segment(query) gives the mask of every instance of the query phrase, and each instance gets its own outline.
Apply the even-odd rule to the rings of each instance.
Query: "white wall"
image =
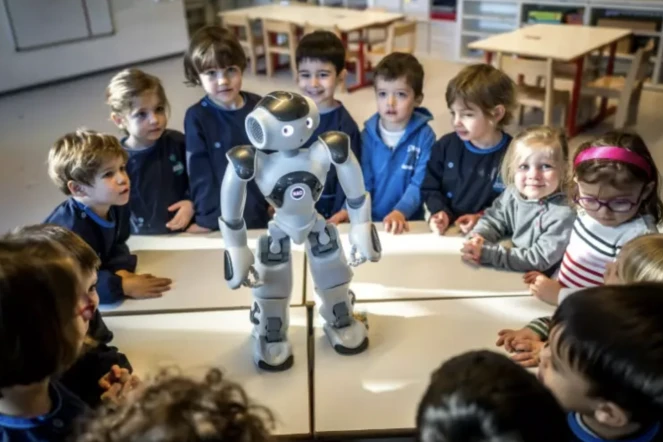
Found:
[[[184,9],[182,0],[110,0],[111,10],[115,33],[111,36],[23,52],[15,52],[13,40],[5,8],[0,1],[0,93],[117,66],[182,52],[186,49],[188,39]]]

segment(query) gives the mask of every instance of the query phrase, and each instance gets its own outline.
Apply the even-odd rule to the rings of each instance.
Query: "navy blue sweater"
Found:
[[[571,442],[595,442],[608,441],[608,439],[601,439],[590,430],[581,420],[578,414],[571,412],[567,414],[567,422],[572,433]],[[627,442],[659,442],[663,441],[663,431],[661,428],[661,424],[660,422],[646,428],[644,428],[636,434],[618,439],[613,439],[614,441]]]
[[[202,99],[187,110],[184,122],[186,142],[187,165],[191,194],[195,209],[195,224],[213,230],[218,229],[218,218],[220,214],[220,187],[228,162],[225,154],[236,145],[251,145],[245,130],[245,119],[261,98],[255,94],[242,92],[245,103],[242,108],[234,110],[221,109],[206,97]],[[268,220],[267,203],[253,180],[248,185],[244,216],[247,228],[266,228]]]
[[[505,187],[499,176],[501,162],[512,137],[504,132],[501,142],[492,148],[486,149],[480,149],[460,139],[455,132],[443,136],[433,146],[421,189],[424,204],[428,212],[432,215],[443,210],[448,214],[451,222],[462,215],[478,213],[490,206],[495,199],[501,194]]]
[[[351,148],[358,160],[361,161],[361,134],[357,124],[341,102],[339,106],[327,112],[320,114],[320,125],[311,137],[302,148],[309,148],[318,138],[318,136],[327,131],[339,131],[349,135],[351,142]],[[323,191],[320,198],[316,204],[316,209],[324,218],[328,218],[332,216],[342,209],[345,203],[345,194],[338,180],[335,166],[331,165]]]
[[[185,136],[180,132],[167,129],[155,144],[145,149],[135,150],[125,148],[129,155],[127,166],[127,171],[131,181],[130,191],[131,233],[144,235],[173,233],[165,226],[178,211],[169,212],[167,207],[179,201],[189,199],[188,184],[188,178],[186,172]]]
[[[102,219],[89,208],[70,197],[61,204],[46,218],[45,222],[60,225],[67,228],[77,234],[90,245],[100,258],[101,264],[98,274],[97,290],[102,304],[113,303],[123,299],[122,278],[114,273],[120,270],[135,272],[137,259],[130,252],[126,242],[130,235],[128,206],[111,206],[108,220]]]
[[[75,420],[86,413],[88,409],[82,401],[57,382],[51,382],[49,386],[49,393],[52,403],[52,409],[48,414],[30,418],[0,415],[0,442],[62,442],[69,440],[75,429]]]

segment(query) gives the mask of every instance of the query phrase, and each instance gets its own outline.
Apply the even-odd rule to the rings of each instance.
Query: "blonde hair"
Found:
[[[620,277],[625,283],[646,282],[663,282],[663,234],[658,233],[641,236],[631,240],[622,248],[618,256],[618,273]]]
[[[488,64],[476,64],[465,67],[448,83],[445,96],[449,109],[456,100],[461,100],[465,105],[472,104],[478,107],[487,116],[491,117],[496,106],[501,105],[506,109],[503,118],[495,124],[499,130],[511,122],[516,104],[516,91],[515,84],[508,75]]]
[[[522,131],[515,136],[511,142],[501,164],[501,175],[505,185],[513,184],[515,175],[518,164],[522,158],[522,152],[521,147],[525,147],[531,151],[542,151],[549,155],[558,165],[561,173],[560,178],[560,185],[565,182],[565,177],[567,168],[568,150],[568,145],[566,137],[562,130],[546,126],[532,126]]]
[[[133,106],[133,101],[138,97],[147,92],[154,92],[165,108],[169,110],[169,104],[162,84],[159,78],[144,72],[138,69],[126,69],[113,76],[106,90],[106,102],[114,113],[125,113],[131,110]]]
[[[91,186],[95,177],[102,167],[109,161],[119,158],[126,162],[129,157],[115,136],[84,129],[79,129],[75,132],[69,133],[63,136],[54,143],[50,150],[48,158],[48,172],[51,179],[61,191],[67,195],[71,194],[67,182],[72,181]]]

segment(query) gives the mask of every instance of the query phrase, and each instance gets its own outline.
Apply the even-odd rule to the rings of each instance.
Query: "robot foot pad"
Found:
[[[262,360],[257,360],[257,365],[260,369],[271,372],[277,372],[284,371],[289,369],[293,366],[294,360],[294,356],[290,355],[282,364],[274,366],[268,364]]]
[[[265,336],[254,336],[255,341],[253,354],[255,364],[261,369],[268,371],[283,371],[292,367],[294,360],[290,343],[287,339],[275,342],[267,342]]]
[[[369,343],[366,326],[361,322],[353,318],[352,322],[348,327],[336,328],[326,324],[322,327],[325,333],[332,346],[337,353],[344,355],[352,355],[361,353],[368,348]]]

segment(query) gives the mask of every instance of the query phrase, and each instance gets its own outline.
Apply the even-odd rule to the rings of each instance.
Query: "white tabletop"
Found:
[[[236,290],[230,290],[224,278],[223,248],[202,248],[190,250],[133,250],[138,259],[137,273],[146,273],[171,278],[173,282],[170,291],[164,293],[163,297],[137,300],[126,298],[118,303],[99,306],[105,316],[116,314],[176,311],[186,311],[241,308],[250,307],[253,299],[250,288],[242,287]],[[293,284],[291,305],[301,305],[303,301],[303,287],[305,264],[304,253],[300,250],[292,250]],[[249,244],[255,247],[255,240]],[[204,242],[202,238],[198,241]]]
[[[367,262],[353,269],[354,275],[351,288],[359,301],[374,301],[496,296],[528,296],[527,286],[523,283],[521,273],[502,271],[487,267],[479,267],[462,262],[460,251],[465,240],[458,236],[445,236],[441,237],[430,232],[424,222],[411,223],[411,232],[397,236],[388,234],[378,226],[379,235],[382,247],[382,257],[378,263]],[[314,285],[309,272],[307,272],[306,297],[307,302],[315,301]],[[344,224],[339,228],[346,257],[350,249],[347,232],[350,228]]]
[[[315,363],[315,431],[320,433],[333,432],[348,433],[364,431],[373,432],[386,432],[414,428],[416,408],[427,386],[431,373],[448,358],[473,349],[489,349],[501,351],[494,346],[499,329],[521,327],[533,318],[552,314],[553,308],[533,298],[491,298],[482,299],[429,300],[425,301],[373,303],[361,305],[368,311],[369,337],[370,343],[367,351],[359,355],[343,356],[334,353],[318,323],[314,333]]]
[[[290,334],[295,362],[290,370],[278,373],[271,373],[259,370],[254,366],[251,349],[252,343],[250,336],[252,325],[249,320],[248,310],[234,311],[123,316],[104,319],[114,334],[113,344],[127,355],[137,375],[144,379],[152,376],[160,370],[176,366],[186,375],[200,377],[211,367],[219,367],[227,378],[242,385],[253,400],[271,409],[277,419],[276,434],[301,435],[310,433],[307,340],[307,313],[304,307],[290,309]]]
[[[570,25],[537,24],[521,28],[514,31],[496,35],[488,38],[470,43],[468,47],[474,49],[563,61],[571,61],[590,52],[605,46],[631,34],[632,30],[592,26]]]
[[[369,10],[357,10],[353,9],[299,4],[282,5],[278,4],[271,4],[252,7],[236,9],[220,13],[221,16],[230,15],[248,16],[250,20],[273,20],[289,22],[301,27],[308,25],[317,26],[324,28],[338,27],[341,32],[349,32],[377,25],[385,25],[404,18],[404,14]]]

